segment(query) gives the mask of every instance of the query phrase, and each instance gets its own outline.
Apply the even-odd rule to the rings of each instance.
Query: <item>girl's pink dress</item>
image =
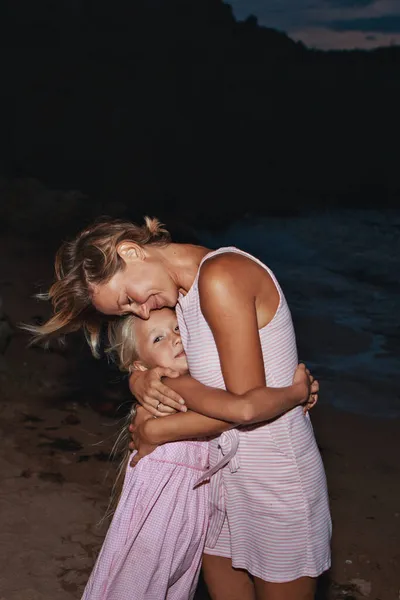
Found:
[[[196,487],[196,482],[206,471],[208,464],[208,443],[201,441],[187,441],[166,444],[159,447],[152,453],[141,460],[136,467],[127,467],[122,494],[98,558],[81,600],[190,600],[194,596],[198,579],[207,530],[209,514],[209,484],[204,483]]]

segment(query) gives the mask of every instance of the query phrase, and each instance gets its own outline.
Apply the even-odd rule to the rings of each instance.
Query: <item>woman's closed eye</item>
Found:
[[[130,307],[132,305],[133,301],[129,296],[128,296],[126,300],[126,305],[127,303]]]

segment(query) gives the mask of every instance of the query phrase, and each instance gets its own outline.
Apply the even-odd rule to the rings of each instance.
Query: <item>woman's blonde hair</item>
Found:
[[[117,251],[118,244],[125,241],[132,241],[142,246],[149,245],[164,245],[171,242],[170,235],[158,219],[145,216],[142,227],[128,221],[103,217],[92,224],[70,241],[64,242],[56,254],[55,263],[56,280],[47,293],[38,295],[39,298],[52,301],[53,315],[47,322],[39,326],[27,325],[22,326],[34,335],[33,341],[47,341],[52,337],[63,335],[83,328],[93,354],[98,357],[98,351],[101,326],[105,319],[93,308],[91,300],[91,286],[106,283],[120,270],[126,266]]]

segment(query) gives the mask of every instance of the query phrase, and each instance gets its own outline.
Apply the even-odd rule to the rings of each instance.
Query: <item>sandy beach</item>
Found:
[[[2,440],[0,455],[1,488],[0,499],[0,600],[68,600],[79,599],[102,542],[107,525],[105,517],[111,488],[117,464],[108,458],[119,427],[118,420],[109,416],[112,402],[95,404],[92,397],[81,392],[73,396],[64,394],[65,374],[80,356],[71,357],[71,351],[49,352],[27,347],[28,336],[16,331],[2,359],[0,374],[0,425]],[[332,569],[320,583],[319,600],[370,598],[374,600],[398,600],[400,596],[400,468],[399,455],[400,421],[371,418],[343,412],[328,407],[321,402],[312,412],[312,420],[327,472],[334,527]],[[45,309],[31,297],[38,282],[47,281],[51,275],[49,255],[34,254],[28,241],[12,240],[2,237],[0,291],[6,312],[13,325],[45,313]],[[198,599],[207,597],[200,588]],[[321,384],[323,398],[324,383],[322,379]]]

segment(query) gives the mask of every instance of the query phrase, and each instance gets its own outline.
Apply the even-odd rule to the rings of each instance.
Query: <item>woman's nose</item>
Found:
[[[132,310],[132,312],[142,319],[147,320],[148,320],[150,316],[150,312],[146,304],[142,305],[140,305],[135,309]]]

